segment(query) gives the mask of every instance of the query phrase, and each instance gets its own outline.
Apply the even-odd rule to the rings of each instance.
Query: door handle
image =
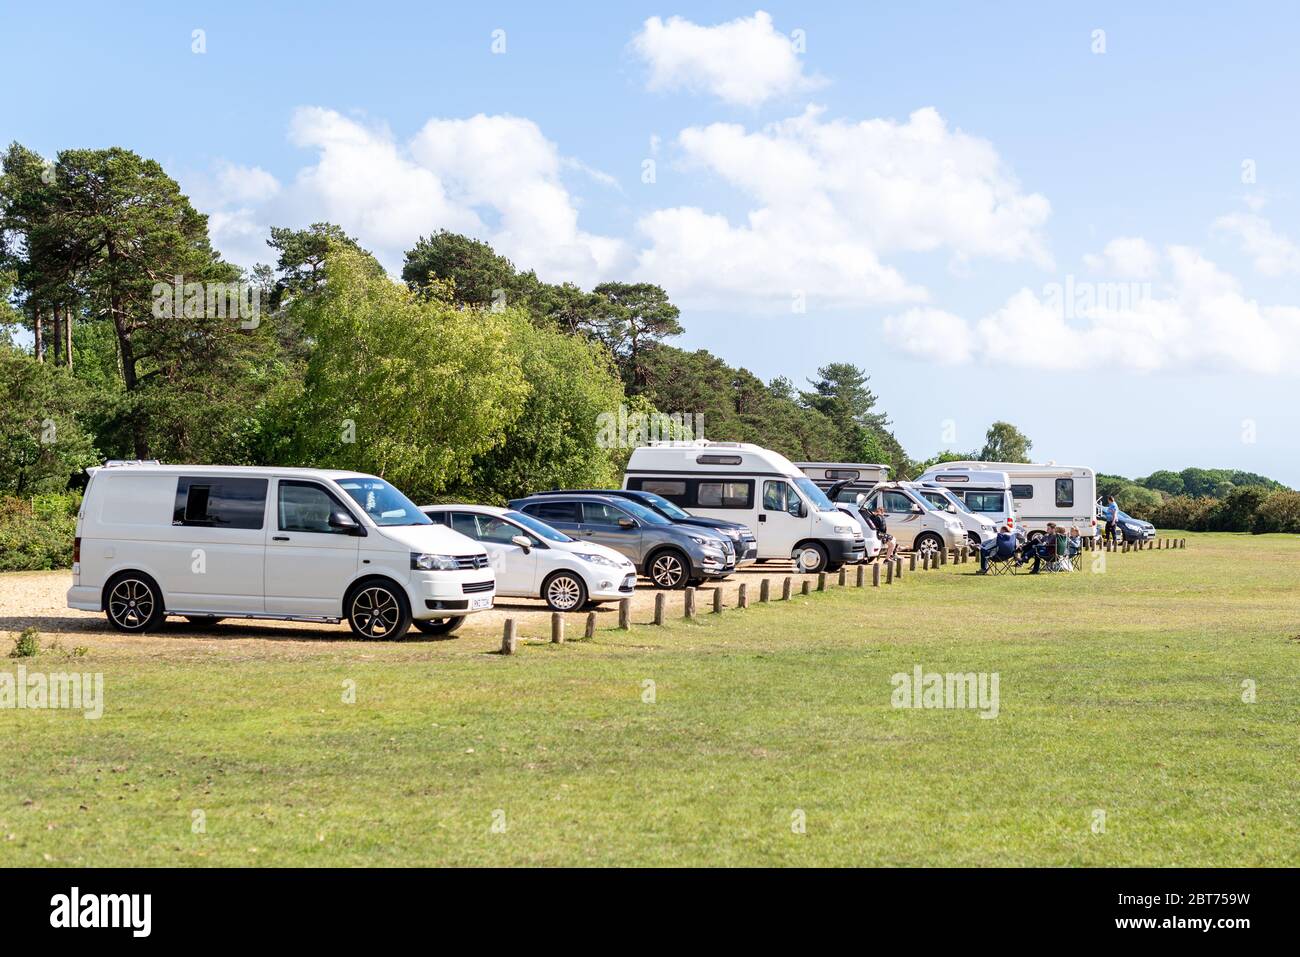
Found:
[[[286,542],[291,539],[287,536],[273,536],[272,540],[277,541]]]

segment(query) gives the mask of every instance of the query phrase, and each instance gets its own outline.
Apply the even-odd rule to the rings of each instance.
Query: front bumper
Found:
[[[611,568],[608,576],[602,574],[589,582],[589,599],[597,601],[613,601],[628,597],[634,594],[637,574],[634,568],[618,570]]]
[[[1152,528],[1131,529],[1121,525],[1120,530],[1127,541],[1148,541],[1156,538],[1156,530]]]
[[[461,572],[414,572],[407,588],[413,619],[457,617],[491,610],[495,596],[495,577],[488,568]]]
[[[836,564],[861,562],[867,555],[866,539],[860,535],[851,539],[841,538],[825,539],[821,541],[827,552],[829,561]]]
[[[725,578],[734,572],[736,567],[734,552],[723,554],[720,558],[712,555],[707,555],[700,558],[692,555],[692,577],[699,578]]]

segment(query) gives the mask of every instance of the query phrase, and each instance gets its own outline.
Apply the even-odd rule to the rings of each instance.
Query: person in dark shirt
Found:
[[[885,518],[885,510],[883,505],[878,505],[874,510],[865,512],[865,516],[875,530],[881,542],[883,559],[887,561],[893,559],[896,546],[896,542],[893,536],[888,533]]]
[[[980,574],[987,574],[989,561],[993,559],[1007,559],[1015,556],[1018,548],[1018,537],[1009,527],[1004,525],[999,531],[996,537],[980,546]]]

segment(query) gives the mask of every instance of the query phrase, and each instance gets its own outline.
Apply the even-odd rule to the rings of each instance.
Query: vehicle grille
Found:
[[[467,594],[491,591],[494,589],[495,581],[483,581],[485,582],[462,583],[462,592]]]
[[[485,568],[490,564],[486,554],[475,555],[455,556],[457,564],[457,568],[461,570],[469,570]]]

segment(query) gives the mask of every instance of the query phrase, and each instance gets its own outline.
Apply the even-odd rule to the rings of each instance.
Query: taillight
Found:
[[[79,536],[74,537],[74,548],[73,559],[74,563],[79,563],[80,557],[80,548],[81,540]]]
[[[1006,525],[1010,528],[1014,528],[1014,517],[1008,517]]]

